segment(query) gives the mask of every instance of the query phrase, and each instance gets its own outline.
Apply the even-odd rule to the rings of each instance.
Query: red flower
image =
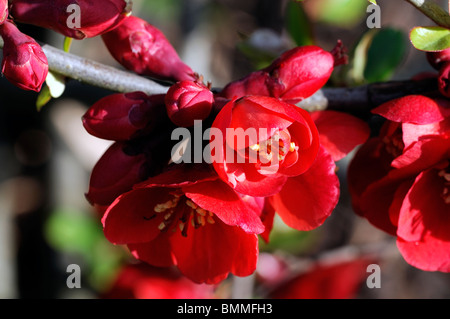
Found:
[[[328,80],[333,70],[334,62],[334,58],[332,54],[316,46],[305,46],[292,49],[284,53],[267,68],[252,73],[240,80],[230,83],[221,91],[219,95],[229,99],[238,98],[247,95],[257,95],[270,96],[283,99],[287,102],[295,103],[311,95],[321,88]]]
[[[450,153],[450,104],[448,100],[438,97],[433,99],[423,96],[408,96],[385,103],[372,111],[387,118],[379,136],[370,139],[356,154],[349,168],[348,181],[355,211],[366,218],[375,226],[397,237],[397,244],[405,260],[412,265],[423,270],[450,272],[450,240],[448,233],[450,222],[448,215],[450,201],[448,193],[450,185],[450,169],[449,165]]]
[[[195,282],[213,284],[225,279],[230,272],[238,276],[248,276],[255,270],[258,251],[257,234],[264,230],[257,211],[208,169],[177,167],[135,186],[131,191],[119,196],[106,212],[102,220],[106,238],[115,244],[127,244],[135,257],[155,266],[167,266],[176,265],[183,274]]]
[[[129,16],[115,29],[101,36],[109,51],[118,62],[126,68],[140,74],[149,76],[164,80],[180,81],[187,80],[195,80],[196,78],[191,68],[182,62],[177,53],[173,47],[161,31],[147,22],[135,16]]]
[[[308,112],[297,107],[274,98],[261,96],[249,96],[229,102],[217,116],[212,126],[214,128],[220,130],[223,140],[216,140],[217,137],[211,134],[211,144],[215,146],[212,155],[213,164],[220,177],[237,191],[243,194],[254,196],[269,196],[279,192],[289,176],[297,176],[307,171],[314,161],[319,148],[318,132]]]
[[[297,176],[289,177],[280,192],[268,197],[263,216],[266,228],[263,238],[267,241],[275,211],[287,225],[297,230],[306,231],[314,229],[321,225],[331,214],[338,202],[340,191],[335,162],[341,159],[357,146],[365,142],[369,135],[369,128],[365,122],[348,114],[332,111],[318,111],[311,114],[318,129],[321,146],[313,164],[305,173]]]
[[[1,24],[7,19],[8,15],[8,1],[6,0],[0,0],[0,24]]]
[[[40,91],[48,73],[48,64],[47,59],[40,46],[33,38],[20,32],[12,22],[7,21],[0,26],[0,35],[4,41],[2,68],[2,72],[7,79],[13,84],[22,89],[29,90]]]
[[[163,268],[153,267],[144,263],[139,264],[133,264],[127,265],[121,269],[111,288],[107,292],[102,294],[100,298],[107,299],[206,299],[215,298],[214,291],[215,286],[196,284],[181,275],[172,268]]]
[[[205,120],[211,112],[214,101],[213,93],[205,86],[199,83],[191,81],[180,81],[170,87],[165,97],[165,102],[168,115],[172,122],[178,126],[187,127],[194,125],[194,120]]]
[[[79,39],[94,37],[106,32],[117,26],[131,11],[131,9],[125,0],[117,0],[95,1],[79,0],[75,1],[69,0],[15,0],[11,2],[10,12],[14,19],[20,22],[31,24],[53,30],[68,37]],[[78,5],[78,11],[69,5]],[[80,23],[79,27],[76,24],[77,19]],[[76,17],[77,13],[80,16]],[[71,23],[74,24],[72,28]]]

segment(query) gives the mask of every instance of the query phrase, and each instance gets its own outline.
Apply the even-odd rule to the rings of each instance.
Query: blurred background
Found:
[[[217,287],[198,286],[186,281],[174,272],[147,267],[132,259],[124,247],[114,246],[104,239],[99,218],[85,199],[91,169],[109,145],[107,141],[97,139],[87,134],[82,127],[81,117],[90,105],[112,92],[69,80],[62,97],[52,100],[40,110],[36,110],[37,94],[20,90],[1,77],[0,85],[0,298],[111,298],[115,297],[148,298],[198,297],[235,298],[450,298],[450,274],[421,271],[410,266],[402,259],[395,246],[395,239],[376,229],[352,212],[346,184],[346,169],[352,154],[338,163],[341,183],[341,199],[335,211],[323,226],[310,232],[291,231],[277,219],[269,245],[261,242],[261,254],[256,274],[246,278],[229,278]],[[349,50],[351,64],[336,69],[328,86],[355,86],[379,81],[404,80],[423,72],[432,71],[423,53],[414,49],[408,39],[408,33],[415,26],[428,26],[434,24],[405,1],[377,0],[381,10],[381,29],[368,29],[366,23],[368,2],[364,0],[306,0],[301,3],[287,0],[133,0],[133,14],[145,19],[163,31],[179,53],[182,60],[218,88],[268,64],[283,51],[298,45],[315,44],[331,51],[339,38]],[[121,68],[109,54],[100,38],[73,41],[71,53]],[[20,29],[40,41],[62,48],[64,38],[54,32],[19,24]],[[367,264],[378,263],[381,271],[381,288],[369,289],[366,284]],[[81,289],[69,289],[66,284],[69,264],[78,264],[81,270]],[[361,50],[367,53],[368,59],[361,65]],[[435,1],[447,9],[447,1]]]

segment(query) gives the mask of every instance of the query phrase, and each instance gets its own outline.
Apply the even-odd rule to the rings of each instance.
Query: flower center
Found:
[[[158,204],[154,206],[155,217],[160,214],[163,214],[163,221],[158,225],[158,229],[162,232],[168,231],[169,229],[174,233],[178,228],[183,236],[187,236],[188,227],[191,225],[195,229],[208,224],[214,224],[215,222],[213,213],[202,208],[195,204],[184,195],[172,194],[173,198],[163,203]]]
[[[290,132],[286,129],[284,130],[278,131],[274,134],[268,139],[260,143],[252,145],[248,148],[252,151],[256,152],[258,160],[258,162],[265,164],[276,162],[277,164],[283,161],[289,152],[293,152],[299,149],[295,142],[291,142]]]

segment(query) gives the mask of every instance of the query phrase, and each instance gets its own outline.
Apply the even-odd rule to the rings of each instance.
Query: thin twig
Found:
[[[49,70],[62,75],[82,82],[91,85],[117,92],[124,92],[141,91],[149,95],[166,93],[168,88],[144,77],[126,71],[120,70],[114,67],[102,64],[98,62],[71,54],[58,49],[47,44],[43,44],[42,48],[47,58],[49,66]],[[3,42],[0,37],[0,48],[3,48]]]
[[[450,28],[450,17],[448,13],[438,5],[429,0],[404,0],[406,1],[414,6],[432,20],[438,25],[446,28]]]
[[[430,93],[437,90],[436,79],[428,79],[420,81],[397,81],[371,84],[350,88],[323,88],[309,98],[297,104],[308,111],[329,109],[346,112],[356,115],[367,115],[371,109],[385,102],[405,95]],[[68,53],[46,44],[41,47],[48,58],[49,70],[97,87],[123,93],[137,91],[142,91],[149,95],[166,93],[169,88],[144,77],[87,59]],[[0,37],[0,48],[2,48],[2,42]]]

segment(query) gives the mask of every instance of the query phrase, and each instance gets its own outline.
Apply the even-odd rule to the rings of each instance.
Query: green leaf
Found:
[[[71,45],[73,40],[73,38],[69,37],[65,37],[64,40],[63,49],[65,52],[69,52],[70,50]]]
[[[407,51],[407,42],[406,37],[402,31],[390,28],[382,28],[374,36],[367,55],[367,64],[364,71],[364,77],[368,83],[387,81],[391,78],[398,67],[405,58]]]
[[[354,26],[362,20],[366,15],[367,4],[366,0],[323,0],[317,3],[316,11],[318,14],[318,21],[337,26],[346,28],[350,28]]]
[[[42,87],[42,88],[37,97],[36,104],[37,111],[41,111],[42,108],[50,101],[52,97],[48,86],[45,83]]]
[[[450,48],[450,30],[442,27],[433,26],[435,27],[417,27],[413,28],[410,34],[410,38],[411,42],[416,49],[429,52],[441,51],[445,49]]]
[[[286,29],[298,47],[299,46],[309,45],[313,44],[313,33],[312,29],[311,24],[304,10],[303,9],[302,4],[298,2],[290,1],[286,8]]]
[[[68,209],[60,209],[53,212],[48,219],[45,226],[45,233],[48,243],[55,248],[63,251],[82,254],[85,257],[89,259],[92,257],[92,252],[96,244],[103,236],[101,224],[88,216],[84,212]]]
[[[373,4],[377,5],[376,0],[367,0]]]

